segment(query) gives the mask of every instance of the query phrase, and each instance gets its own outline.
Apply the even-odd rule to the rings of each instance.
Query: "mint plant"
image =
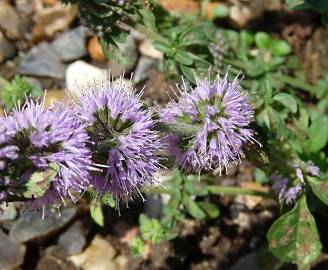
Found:
[[[156,219],[140,215],[140,233],[131,243],[132,254],[136,255],[143,252],[147,243],[154,244],[177,237],[176,226],[182,219],[220,219],[220,208],[209,200],[209,196],[234,195],[259,196],[276,201],[280,214],[267,233],[269,250],[283,262],[296,264],[300,270],[307,268],[322,253],[321,233],[316,218],[325,214],[328,202],[327,176],[328,162],[327,154],[328,128],[326,78],[311,86],[304,80],[303,71],[287,42],[264,32],[236,31],[229,29],[220,29],[200,16],[178,18],[166,12],[154,1],[150,2],[121,0],[97,1],[72,0],[67,2],[78,5],[82,20],[100,35],[102,46],[108,57],[120,56],[120,45],[133,28],[146,35],[164,55],[162,66],[166,76],[180,83],[176,99],[163,108],[147,107],[133,88],[119,82],[106,81],[89,87],[79,100],[74,100],[72,108],[60,103],[48,109],[44,108],[43,103],[28,99],[23,107],[14,109],[7,117],[0,118],[0,200],[5,201],[25,201],[30,208],[44,208],[50,205],[62,207],[65,199],[76,201],[74,194],[81,193],[90,201],[91,216],[99,225],[104,226],[103,205],[109,205],[119,210],[122,205],[137,197],[144,199],[144,193],[167,194],[169,199],[160,218]],[[257,167],[254,180],[268,186],[268,192],[235,186],[223,186],[214,183],[215,174],[225,174],[230,167],[237,166],[244,158],[249,160]],[[166,183],[158,183],[155,174],[164,166],[172,171],[172,177]]]

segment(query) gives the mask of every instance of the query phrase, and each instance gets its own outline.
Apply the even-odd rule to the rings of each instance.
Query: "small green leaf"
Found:
[[[213,219],[217,218],[220,214],[220,210],[219,209],[215,204],[208,202],[198,202],[198,204],[205,212],[208,217]]]
[[[269,49],[272,55],[283,56],[290,54],[292,50],[291,47],[286,41],[282,40],[278,40],[276,39],[271,41]]]
[[[136,237],[132,239],[130,246],[132,256],[135,257],[141,255],[145,250],[145,243],[140,237]]]
[[[177,50],[176,54],[175,55],[175,60],[179,62],[184,65],[188,66],[192,65],[193,61],[193,60],[190,54],[186,52],[185,52],[182,50]]]
[[[105,205],[107,205],[113,208],[116,206],[116,202],[112,195],[109,193],[107,193],[101,197],[101,202]]]
[[[180,66],[181,70],[184,75],[191,83],[196,84],[195,75],[194,77],[195,72],[192,70],[194,69],[192,69],[187,66],[181,64]]]
[[[104,217],[101,203],[93,202],[90,207],[90,213],[91,217],[99,226],[103,227],[104,225]]]
[[[322,246],[320,241],[318,232],[315,221],[308,208],[305,195],[303,195],[296,204],[293,209],[285,214],[275,221],[269,230],[267,236],[269,243],[269,248],[272,253],[283,262],[292,262],[297,264],[301,269],[316,259],[320,255]]]
[[[187,180],[185,186],[186,191],[190,194],[192,195],[201,196],[206,196],[208,193],[208,191],[205,185],[198,181],[198,182],[190,180]]]
[[[282,104],[283,105],[293,113],[296,113],[297,111],[297,102],[295,98],[291,95],[286,93],[280,93],[276,95],[275,95],[273,99],[274,100]]]
[[[38,171],[34,172],[31,176],[21,188],[23,190],[22,195],[26,198],[38,198],[42,197],[49,188],[51,183],[57,174],[58,172],[58,165],[52,163],[48,166],[50,167],[45,171],[38,172]]]
[[[241,45],[248,48],[249,47],[253,44],[254,40],[254,38],[251,32],[250,32],[246,30],[242,30],[241,32],[240,30],[240,39]]]
[[[153,31],[157,31],[156,24],[156,19],[153,12],[150,11],[150,9],[139,9],[138,12],[142,15],[143,21],[146,27],[151,30]]]
[[[166,239],[166,233],[159,220],[152,218],[148,218],[146,215],[142,214],[139,217],[140,229],[143,239],[146,240],[150,241],[155,244],[157,244]]]
[[[308,140],[304,141],[306,150],[310,152],[311,153],[315,153],[319,151],[326,146],[326,145],[328,141],[328,117],[324,115],[322,115],[314,118],[308,130]]]
[[[265,49],[269,48],[269,47],[271,40],[271,36],[264,32],[259,32],[255,34],[255,43],[257,47],[258,48]]]
[[[306,177],[306,178],[311,187],[312,190],[315,195],[324,203],[328,205],[328,181],[324,181],[324,180],[309,176]]]
[[[182,200],[185,207],[189,214],[195,218],[196,219],[203,219],[207,216],[206,215],[204,212],[192,198],[185,192],[183,194]]]
[[[230,13],[230,8],[223,4],[219,4],[221,5],[216,6],[213,11],[213,14],[214,18],[226,18],[228,17]]]
[[[260,184],[267,183],[269,182],[269,180],[266,174],[262,169],[258,168],[256,168],[255,173],[255,181],[258,183],[262,183]]]

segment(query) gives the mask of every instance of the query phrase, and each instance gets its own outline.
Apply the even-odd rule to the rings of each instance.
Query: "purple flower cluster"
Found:
[[[107,82],[88,91],[82,97],[77,109],[82,121],[88,125],[89,130],[94,134],[95,148],[94,158],[95,162],[104,168],[103,172],[93,177],[93,183],[96,189],[101,193],[110,192],[115,198],[119,199],[126,196],[131,195],[136,191],[140,193],[138,188],[154,182],[154,173],[159,169],[159,159],[157,153],[161,145],[160,140],[156,132],[152,130],[154,123],[151,111],[144,109],[140,100],[140,96],[136,96],[133,91],[132,87],[122,81],[118,82]]]
[[[86,189],[90,183],[90,169],[92,169],[91,151],[87,147],[89,138],[83,126],[77,117],[68,108],[58,104],[45,111],[43,103],[28,100],[21,110],[14,110],[8,117],[0,119],[0,175],[11,176],[20,171],[19,179],[6,179],[7,186],[13,188],[26,183],[31,175],[36,172],[46,172],[49,168],[56,167],[58,171],[51,183],[49,188],[43,197],[32,200],[32,205],[38,208],[43,205],[49,203],[60,203],[64,198],[69,197],[74,201],[74,197],[71,193],[72,190],[80,192]]]
[[[295,202],[303,188],[304,184],[305,184],[304,179],[304,173],[312,176],[319,176],[320,169],[316,166],[311,161],[306,163],[304,162],[293,163],[294,174],[296,178],[294,180],[296,181],[290,181],[286,178],[280,175],[272,175],[271,178],[274,182],[272,188],[279,196],[279,200],[284,202],[287,204],[291,204]],[[292,182],[294,184],[289,184]]]
[[[173,134],[169,134],[167,138],[170,153],[175,156],[177,164],[188,173],[196,173],[202,171],[209,171],[219,168],[220,172],[225,169],[241,160],[244,156],[242,148],[245,144],[256,142],[253,137],[254,132],[248,127],[253,119],[254,112],[249,104],[236,78],[233,82],[228,82],[227,75],[223,78],[218,77],[213,83],[207,79],[200,80],[195,88],[190,91],[182,91],[179,102],[171,101],[166,108],[161,110],[160,115],[163,122],[175,124],[183,123],[198,126],[200,130],[197,135],[192,138],[182,138]]]

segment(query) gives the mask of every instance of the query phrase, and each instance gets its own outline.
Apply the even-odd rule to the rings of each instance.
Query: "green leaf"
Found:
[[[133,257],[135,257],[141,255],[145,250],[145,243],[140,237],[136,237],[132,239],[130,247],[131,253]]]
[[[259,32],[255,34],[255,43],[257,47],[258,48],[265,49],[269,48],[269,47],[271,40],[271,36],[264,32]]]
[[[320,255],[322,246],[320,241],[318,232],[315,221],[308,208],[305,195],[303,195],[299,200],[292,210],[288,212],[275,221],[269,230],[267,236],[269,243],[269,249],[277,258],[284,262],[292,262],[297,264],[301,269],[316,259]]]
[[[206,216],[205,212],[201,209],[195,201],[185,192],[183,192],[182,201],[186,209],[190,215],[196,219],[204,219]]]
[[[157,244],[166,239],[166,233],[164,229],[160,223],[159,220],[152,218],[148,218],[146,215],[142,214],[139,217],[140,229],[143,239],[150,241],[155,244]]]
[[[280,40],[274,39],[276,40],[272,40],[269,47],[269,51],[270,51],[272,55],[283,56],[290,54],[292,50],[290,45],[285,41],[284,40]]]
[[[179,51],[178,49],[175,55],[175,60],[179,62],[184,65],[188,66],[192,65],[193,61],[193,60],[190,54],[184,51],[179,49]]]
[[[312,122],[308,130],[308,135],[309,139],[304,142],[306,150],[311,153],[315,153],[319,151],[326,146],[326,145],[328,141],[328,117],[324,115],[319,116],[314,118],[316,119],[312,119]]]
[[[255,173],[255,181],[258,183],[268,183],[269,181],[269,180],[266,174],[262,169],[258,168],[256,168]]]
[[[306,178],[311,187],[312,190],[315,195],[324,203],[328,205],[328,181],[309,176],[306,177]]]
[[[198,202],[198,204],[205,212],[208,217],[213,219],[217,218],[220,214],[220,210],[219,209],[215,204],[208,202]]]
[[[144,23],[147,28],[153,31],[157,31],[156,24],[156,19],[154,14],[148,9],[140,9],[137,11],[141,14]]]
[[[173,48],[172,44],[165,42],[159,41],[155,41],[154,43],[154,47],[158,50],[162,52],[168,56],[170,57],[174,56],[175,52],[175,50]]]
[[[91,217],[99,226],[103,227],[104,225],[104,217],[102,209],[102,207],[101,203],[93,202],[90,207],[90,213]]]
[[[50,167],[45,171],[38,172],[38,171],[34,172],[31,176],[21,188],[19,188],[23,190],[22,195],[26,198],[39,198],[43,196],[48,189],[49,191],[50,185],[51,183],[57,174],[58,172],[58,165],[52,163],[48,166]]]
[[[107,193],[101,197],[101,202],[105,205],[107,205],[113,208],[116,206],[116,202],[112,195],[109,193]]]
[[[286,0],[286,4],[287,4],[289,8],[295,8],[295,7],[300,5],[303,4],[304,4],[304,0]]]
[[[184,75],[191,83],[196,84],[195,76],[194,75],[195,73],[193,69],[192,69],[187,66],[181,64],[180,66],[181,70]]]
[[[223,4],[220,5],[216,6],[213,11],[213,14],[214,18],[226,18],[228,17],[230,13],[230,8]]]
[[[297,102],[295,98],[291,95],[286,93],[280,93],[276,95],[275,95],[273,99],[274,100],[280,103],[290,110],[292,113],[296,113],[297,111]]]
[[[185,189],[189,194],[199,196],[206,196],[208,193],[208,191],[205,185],[198,181],[199,182],[193,181],[188,179],[187,181],[186,179]]]
[[[240,39],[241,45],[248,48],[249,47],[253,44],[254,40],[254,38],[251,32],[250,32],[246,30],[241,30],[240,33]]]

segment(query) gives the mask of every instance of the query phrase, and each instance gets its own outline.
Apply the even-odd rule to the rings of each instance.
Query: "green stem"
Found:
[[[158,131],[165,132],[173,133],[183,137],[192,137],[196,135],[201,129],[201,126],[197,125],[186,124],[182,123],[176,124],[172,124],[161,122],[157,122],[153,128],[153,129]]]
[[[223,186],[217,185],[211,185],[206,187],[210,193],[219,195],[223,194],[232,195],[241,195],[258,196],[266,198],[272,198],[272,195],[268,192],[251,189],[248,188],[238,187]],[[155,194],[171,194],[175,191],[168,188],[156,187],[151,187],[144,190],[142,191]]]
[[[210,185],[212,186],[207,186],[208,191],[213,194],[219,194],[238,195],[243,195],[258,196],[267,198],[271,198],[272,197],[270,193],[269,192],[261,191],[256,190],[247,188],[239,187],[222,186],[218,185]]]
[[[143,25],[141,24],[137,24],[133,26],[133,28],[147,36],[147,37],[153,41],[157,41],[156,40],[168,43],[167,39],[162,36],[159,34],[155,32],[150,30]]]

